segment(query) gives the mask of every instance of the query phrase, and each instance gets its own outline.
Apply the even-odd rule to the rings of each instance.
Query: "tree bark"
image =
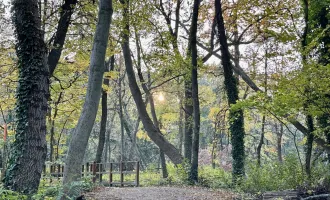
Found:
[[[283,159],[282,158],[282,137],[284,132],[283,128],[283,124],[281,122],[280,126],[280,130],[279,133],[276,129],[277,137],[277,153],[279,162],[282,163]],[[277,128],[277,123],[276,126]]]
[[[6,188],[26,194],[31,194],[37,192],[40,181],[42,171],[46,156],[47,147],[46,142],[46,128],[47,100],[49,96],[49,73],[46,61],[46,46],[43,40],[43,33],[41,27],[41,20],[37,0],[15,0],[12,2],[13,16],[13,22],[17,39],[16,52],[18,58],[19,80],[17,91],[16,113],[17,121],[15,140],[12,147],[12,151],[4,182]]]
[[[260,140],[259,144],[257,148],[257,161],[260,168],[261,165],[261,153],[262,145],[264,144],[265,126],[266,114],[263,114],[262,119],[261,137]],[[268,74],[267,70],[268,66],[268,56],[267,37],[265,37],[265,43],[266,47],[265,56],[264,76],[265,93],[267,96],[268,87],[267,89],[268,78]]]
[[[183,143],[184,139],[183,126],[183,118],[182,101],[182,97],[183,96],[179,95],[179,120],[178,124],[179,123],[178,127],[179,143],[178,147],[180,152],[181,155],[183,152]]]
[[[91,54],[90,70],[89,75],[87,90],[84,106],[77,125],[74,131],[71,139],[67,156],[64,174],[63,183],[66,184],[79,179],[81,176],[81,168],[88,141],[96,116],[99,104],[101,93],[104,70],[105,55],[107,46],[112,14],[113,13],[112,6],[112,0],[100,0],[99,6],[98,21],[95,34],[92,53]]]
[[[199,144],[200,122],[200,109],[198,91],[198,65],[197,60],[198,56],[197,47],[197,28],[198,16],[200,0],[194,0],[193,13],[192,18],[192,22],[190,32],[190,37],[191,59],[191,66],[192,64],[191,71],[192,92],[193,108],[193,114],[194,124],[193,133],[192,156],[192,160],[190,174],[190,180],[196,182],[198,182],[198,164]]]
[[[312,150],[314,138],[313,132],[314,130],[314,126],[313,119],[311,115],[307,115],[307,125],[309,130],[309,134],[307,136],[307,140],[305,148],[306,152],[305,157],[305,167],[306,173],[310,179],[311,177],[311,162]]]
[[[193,112],[192,95],[192,91],[191,84],[190,80],[186,80],[189,77],[185,77],[185,84],[184,82],[185,90],[184,111],[184,157],[188,163],[191,163],[192,157],[192,147],[193,127]]]
[[[189,76],[185,76],[184,87],[185,94],[184,95],[184,140],[183,144],[184,148],[183,154],[188,163],[191,163],[192,151],[192,145],[193,125],[193,121],[192,117],[193,113],[192,96],[192,88],[190,78]],[[172,27],[170,15],[167,14],[163,6],[163,2],[161,0],[160,2],[159,9],[164,17],[167,25],[169,34],[172,36],[171,41],[171,42],[175,55],[179,57],[180,61],[183,62],[183,57],[180,53],[178,46],[178,41],[177,39],[178,35],[178,31],[180,19],[180,9],[182,1],[177,1],[175,13],[175,20],[174,31]]]
[[[265,121],[266,117],[265,114],[263,114],[262,119],[261,135],[259,143],[257,149],[257,161],[259,168],[261,165],[261,152],[262,146],[264,143],[265,127]]]
[[[65,3],[61,6],[60,13],[60,18],[58,24],[57,29],[51,51],[50,52],[48,56],[48,64],[51,77],[52,76],[60,58],[64,44],[66,37],[67,32],[71,21],[71,17],[74,11],[74,9],[77,3],[77,0],[65,0]]]
[[[153,140],[158,147],[169,157],[174,164],[182,164],[183,159],[178,150],[170,143],[166,140],[158,129],[154,125],[149,115],[146,110],[146,107],[143,101],[141,92],[137,84],[134,72],[133,67],[130,51],[129,42],[129,35],[130,30],[129,25],[129,0],[120,0],[121,4],[124,6],[123,11],[123,22],[125,23],[123,32],[122,33],[122,38],[123,40],[121,46],[122,46],[125,62],[129,84],[130,90],[137,107],[139,115],[146,131],[151,140]]]
[[[101,104],[102,110],[100,126],[100,130],[98,144],[95,161],[96,163],[100,163],[102,161],[102,157],[105,143],[106,137],[107,118],[108,114],[108,109],[107,102],[108,104],[107,97],[108,95],[106,91],[104,90],[102,90]],[[114,67],[114,55],[112,55],[108,63],[105,64],[106,69],[107,73],[109,70],[109,66],[108,66],[110,63],[110,71],[112,71]],[[103,80],[103,84],[107,86],[109,86],[109,78],[108,80],[107,78]]]
[[[228,104],[231,105],[236,104],[238,97],[238,81],[233,75],[233,67],[230,61],[230,55],[228,47],[223,18],[222,13],[221,1],[215,1],[216,19],[217,21],[218,37],[220,41],[222,58],[221,60],[224,71],[226,94],[227,92]],[[243,110],[239,109],[234,111],[230,109],[229,116],[230,127],[229,129],[231,133],[232,150],[233,164],[233,181],[236,182],[238,178],[244,175],[244,161],[245,157],[244,144],[244,123]]]

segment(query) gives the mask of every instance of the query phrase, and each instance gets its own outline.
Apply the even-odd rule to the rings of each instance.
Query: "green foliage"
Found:
[[[247,163],[246,174],[246,178],[242,182],[242,183],[238,188],[246,192],[254,192],[275,191],[289,189],[294,189],[303,183],[306,177],[304,175],[301,167],[297,157],[292,155],[286,157],[285,161],[282,163],[276,162],[267,162],[259,168],[255,161]]]
[[[199,170],[199,184],[200,184],[205,187],[216,188],[229,188],[232,182],[232,175],[230,172],[226,171],[221,168],[216,168],[214,169],[210,166],[204,166],[206,167],[201,167]]]
[[[72,200],[79,196],[80,196],[83,191],[90,191],[93,187],[93,182],[92,184],[90,177],[88,180],[87,178],[82,181],[77,181],[73,182],[68,185],[63,186],[59,191],[56,199],[59,200],[65,199],[68,200]]]
[[[28,199],[28,196],[24,195],[21,194],[10,190],[8,190],[1,186],[0,189],[0,199],[12,200],[16,200],[18,199],[23,200]]]

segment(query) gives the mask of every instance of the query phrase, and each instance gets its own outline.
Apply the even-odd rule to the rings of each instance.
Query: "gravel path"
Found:
[[[229,200],[234,199],[235,195],[228,191],[213,190],[197,187],[149,187],[125,188],[108,187],[104,188],[100,188],[93,192],[85,194],[86,200],[221,200]]]

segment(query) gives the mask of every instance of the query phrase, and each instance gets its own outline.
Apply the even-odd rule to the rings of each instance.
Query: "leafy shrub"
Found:
[[[23,200],[28,199],[28,196],[20,194],[16,192],[9,190],[6,189],[1,186],[0,189],[0,199],[12,200],[16,200],[18,199]]]
[[[205,166],[200,168],[199,169],[199,182],[202,186],[206,187],[217,188],[227,188],[231,185],[232,181],[232,179],[231,172],[228,172],[224,170],[221,168],[216,168],[214,169],[210,166]]]
[[[298,159],[295,155],[288,155],[282,163],[276,161],[272,162],[268,162],[259,167],[256,162],[248,162],[246,166],[246,176],[242,182],[238,187],[244,191],[249,192],[256,192],[273,191],[289,189],[294,189],[303,183],[306,177],[305,177]]]

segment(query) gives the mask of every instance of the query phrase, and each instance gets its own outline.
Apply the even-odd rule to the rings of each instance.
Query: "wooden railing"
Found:
[[[112,186],[118,185],[122,187],[125,185],[130,185],[139,186],[139,173],[140,169],[138,161],[125,161],[121,162],[99,163],[94,162],[92,163],[87,163],[84,165],[82,165],[82,169],[81,173],[82,177],[91,175],[93,183],[97,182],[95,181],[103,182],[103,177],[108,174],[109,178],[109,185]],[[45,178],[49,174],[50,180],[52,180],[52,177],[59,179],[64,176],[64,165],[58,164],[52,164],[50,165],[45,165],[43,169],[43,174]],[[129,182],[124,180],[124,174],[135,174],[134,182]],[[120,180],[118,181],[113,181],[113,175],[119,174]]]
[[[139,162],[121,162],[117,163],[110,163],[110,169],[109,178],[110,186],[116,185],[120,185],[122,187],[125,185],[132,185],[139,186]],[[124,179],[124,175],[127,174],[135,174],[135,181],[133,182],[125,182]],[[131,163],[135,164],[135,171],[130,171],[127,169],[127,165],[125,168],[124,164],[128,164]],[[113,181],[113,175],[115,174],[119,174],[120,176],[120,181],[118,182]],[[119,166],[119,171],[114,171],[113,168],[114,170],[113,166],[114,164],[118,164]]]

